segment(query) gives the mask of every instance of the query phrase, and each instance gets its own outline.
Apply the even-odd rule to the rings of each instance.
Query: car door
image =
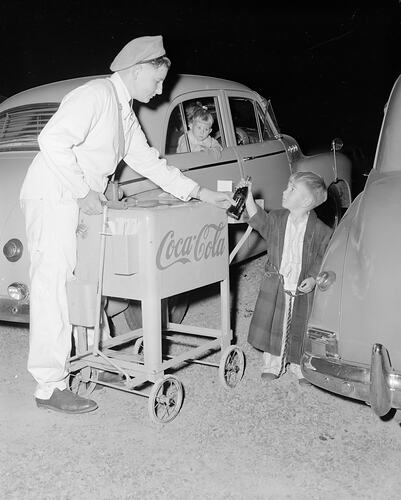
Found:
[[[218,180],[231,180],[234,186],[243,175],[240,157],[237,150],[237,146],[232,138],[233,132],[231,117],[227,105],[227,99],[223,90],[213,92],[199,92],[183,96],[174,103],[174,107],[171,111],[166,137],[165,155],[170,163],[178,167],[187,175],[204,186],[216,191]],[[211,134],[220,144],[222,149],[219,155],[209,151],[195,152],[189,152],[189,144],[186,152],[176,153],[179,138],[187,130],[192,106],[202,105],[213,114],[214,120]],[[257,234],[253,233],[249,239],[242,246],[235,257],[235,261],[241,261],[263,251],[263,242]],[[242,237],[246,229],[247,225],[229,218],[229,245],[232,250]]]

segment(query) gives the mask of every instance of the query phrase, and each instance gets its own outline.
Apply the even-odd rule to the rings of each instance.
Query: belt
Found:
[[[264,277],[269,278],[272,276],[277,275],[283,286],[284,292],[285,293],[291,297],[295,297],[300,295],[304,295],[304,292],[299,291],[298,289],[294,292],[285,289],[284,286],[284,276],[280,273],[278,268],[273,263],[268,260],[265,265]]]

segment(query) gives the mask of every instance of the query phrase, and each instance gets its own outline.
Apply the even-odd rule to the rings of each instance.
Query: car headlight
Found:
[[[26,299],[29,295],[29,291],[28,286],[22,283],[19,283],[15,282],[8,286],[8,293],[11,298],[15,300],[22,300]]]
[[[11,239],[4,245],[3,249],[3,253],[7,259],[11,262],[13,262],[17,261],[21,258],[23,251],[23,246],[21,241],[17,239]]]
[[[320,291],[326,291],[335,281],[336,280],[336,276],[335,272],[331,271],[321,271],[323,272],[319,273],[316,279],[316,284]]]

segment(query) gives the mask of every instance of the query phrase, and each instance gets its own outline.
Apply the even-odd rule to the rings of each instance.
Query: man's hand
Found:
[[[309,277],[309,278],[304,279],[301,283],[298,288],[298,290],[304,293],[308,293],[312,291],[314,289],[316,281],[315,280],[313,277]]]
[[[213,204],[223,209],[227,209],[233,202],[231,193],[215,191],[210,190],[202,187],[199,194],[199,198],[201,201]]]
[[[87,194],[84,198],[77,199],[78,205],[81,211],[89,215],[94,215],[102,213],[103,210],[102,203],[107,201],[106,197],[101,193],[91,190]]]

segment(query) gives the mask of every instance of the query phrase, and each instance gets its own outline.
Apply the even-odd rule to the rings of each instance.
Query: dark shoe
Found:
[[[98,375],[98,381],[100,382],[104,382],[108,384],[117,384],[121,383],[124,379],[122,375],[120,373],[116,373],[104,371],[100,371]],[[95,388],[95,390],[99,390],[105,387],[101,384],[97,384]]]
[[[269,372],[262,372],[261,374],[261,378],[265,381],[272,381],[278,378],[277,375],[274,374]]]
[[[300,378],[302,379],[298,379],[298,382],[300,386],[304,386],[305,387],[313,385],[306,379],[304,378]]]
[[[36,398],[36,403],[39,408],[49,409],[55,411],[72,414],[77,414],[90,412],[98,408],[98,406],[95,401],[84,398],[67,389],[61,391],[57,387],[53,392],[53,393],[50,399],[42,399]]]

